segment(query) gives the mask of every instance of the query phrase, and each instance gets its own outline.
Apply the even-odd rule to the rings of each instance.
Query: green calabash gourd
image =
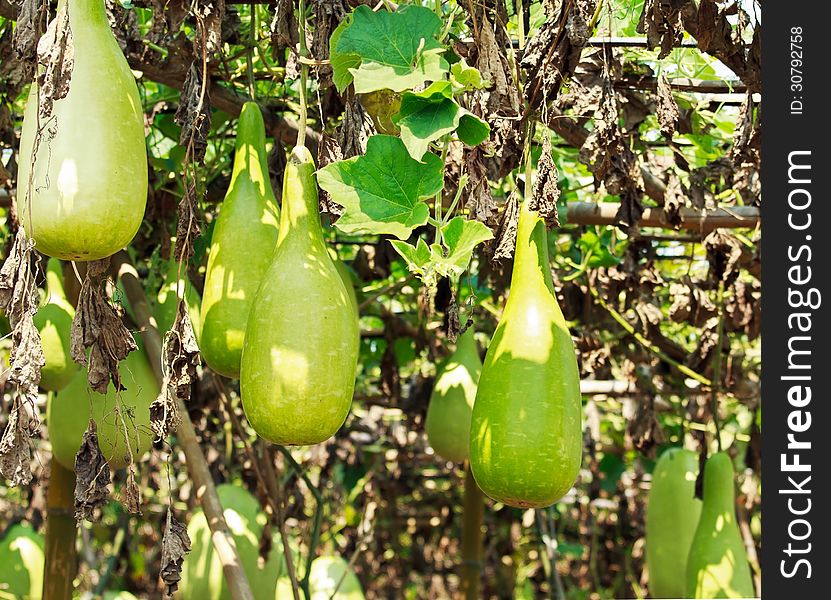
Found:
[[[60,261],[53,258],[48,261],[46,276],[46,303],[40,307],[34,317],[34,323],[40,333],[45,362],[41,372],[40,386],[45,390],[58,391],[68,385],[79,369],[79,365],[72,360],[70,349],[70,337],[72,321],[75,313],[74,309],[65,296],[62,282],[63,278]]]
[[[158,396],[160,388],[150,364],[144,352],[142,343],[137,340],[139,348],[129,354],[119,365],[119,371],[125,390],[120,391],[120,400],[127,434],[115,410],[117,394],[111,382],[106,395],[99,394],[89,388],[85,371],[78,372],[68,386],[51,398],[48,405],[47,425],[54,458],[67,469],[74,470],[75,456],[80,446],[91,415],[95,419],[100,447],[112,470],[120,468],[128,464],[127,439],[135,462],[150,448],[152,441],[150,426],[149,406]]]
[[[128,244],[137,232],[144,215],[147,193],[147,160],[144,129],[144,115],[135,79],[115,39],[107,18],[104,0],[61,0],[60,6],[68,10],[74,50],[74,61],[67,96],[54,102],[51,117],[38,119],[38,89],[32,85],[24,115],[18,173],[19,213],[27,233],[33,237],[40,252],[62,259],[90,261],[110,256]],[[35,140],[39,124],[50,132],[35,148]],[[31,182],[30,197],[25,193]]]
[[[708,458],[704,469],[703,502],[700,520],[693,539],[687,563],[687,598],[755,598],[754,586],[745,548],[735,515],[734,476],[732,461],[726,453],[719,452]]]
[[[187,264],[182,264],[181,268],[176,260],[170,259],[169,265],[165,279],[157,295],[153,313],[162,336],[171,329],[175,320],[178,303],[180,299],[184,298],[186,307],[198,343],[201,338],[201,299],[199,293],[187,277]]]
[[[0,542],[0,598],[13,598],[38,599],[42,597],[43,574],[45,561],[44,554],[44,541],[43,536],[35,532],[29,525],[17,524],[8,529]]]
[[[359,345],[358,317],[349,290],[328,252],[320,223],[314,161],[306,147],[295,147],[289,157],[284,176],[280,233],[277,249],[252,306],[246,332],[240,380],[243,408],[252,427],[265,440],[284,445],[306,445],[322,442],[334,434],[344,422],[351,404],[355,380]]]
[[[212,236],[201,309],[202,330],[200,348],[205,361],[214,371],[231,378],[238,378],[245,330],[254,297],[272,258],[278,237],[279,211],[270,182],[266,158],[264,123],[258,105],[249,101],[243,107],[239,120],[236,141],[236,150],[230,186],[221,207]]]
[[[564,495],[574,483],[581,463],[581,400],[578,369],[574,346],[566,323],[554,294],[548,255],[546,227],[537,213],[529,210],[527,198],[521,205],[510,292],[501,320],[495,331],[484,362],[472,415],[470,438],[470,458],[472,473],[481,490],[493,499],[515,507],[543,507],[552,504]]]
[[[683,598],[685,594],[685,578],[680,575],[686,573],[688,555],[701,513],[701,501],[695,497],[695,484],[698,474],[698,458],[693,452],[677,447],[667,450],[661,455],[652,474],[652,483],[646,510],[646,562],[649,573],[649,589],[653,598]]]
[[[271,551],[264,565],[259,566],[259,545],[266,517],[261,513],[260,504],[246,489],[234,484],[221,484],[216,489],[226,521],[230,529],[243,567],[256,600],[275,598],[275,592],[279,578],[287,573],[279,533],[274,536]],[[189,521],[187,531],[192,543],[192,551],[186,555],[183,565],[178,597],[184,600],[230,600],[231,596],[224,575],[220,558],[214,549],[211,531],[202,508],[197,508]]]
[[[482,368],[482,364],[475,341],[473,328],[470,328],[458,338],[456,349],[437,376],[430,400],[426,417],[425,428],[430,446],[444,459],[462,463],[469,458],[471,416],[477,391],[477,385]]]

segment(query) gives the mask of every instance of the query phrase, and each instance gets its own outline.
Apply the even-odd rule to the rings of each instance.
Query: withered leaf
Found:
[[[169,596],[178,590],[182,567],[185,557],[191,550],[191,542],[185,526],[173,517],[172,509],[168,508],[165,531],[162,540],[161,565],[160,577],[165,584],[165,593]]]
[[[615,216],[615,223],[620,227],[628,230],[636,226],[644,211],[641,199],[642,192],[638,189],[626,188],[620,196],[620,206]]]
[[[197,34],[194,38],[194,50],[198,60],[202,59],[203,54],[208,55],[220,50],[222,42],[221,31],[222,22],[225,12],[225,0],[196,0],[191,7],[198,25]]]
[[[477,147],[463,150],[463,163],[465,172],[468,176],[468,182],[463,193],[463,197],[471,218],[489,225],[497,210],[497,207],[490,188],[487,173],[487,169],[482,148]]]
[[[681,215],[681,208],[687,206],[687,193],[682,184],[680,179],[674,171],[669,170],[664,197],[664,214],[667,221],[673,228],[679,229],[683,221]]]
[[[516,244],[516,239],[520,202],[518,196],[513,192],[508,198],[506,202],[502,218],[495,232],[495,241],[492,242],[494,249],[491,259],[491,261],[498,264],[505,259],[509,259],[513,256]]]
[[[294,3],[290,0],[277,0],[275,8],[275,12],[270,26],[271,32],[271,42],[277,49],[294,48],[299,41],[299,30],[294,11]],[[331,4],[328,2],[317,2],[318,5],[323,4]],[[328,52],[328,37],[326,45]]]
[[[7,425],[0,442],[0,472],[9,482],[12,487],[28,485],[32,481],[31,462],[31,453],[29,445],[29,435],[26,424],[27,418],[25,414],[21,415],[23,408],[21,399],[16,397],[10,410]]]
[[[665,75],[662,73],[658,76],[657,89],[656,115],[659,122],[662,133],[670,139],[675,133],[679,118],[679,109],[676,101],[672,93],[671,87]]]
[[[191,151],[191,159],[199,163],[203,162],[207,146],[207,141],[211,126],[211,117],[209,87],[209,82],[205,81],[205,75],[202,71],[202,62],[200,58],[192,62],[187,74],[180,97],[179,106],[173,120],[182,127],[180,137],[180,145]]]
[[[75,458],[75,467],[76,483],[74,495],[75,513],[75,518],[78,522],[84,519],[95,523],[100,517],[100,513],[96,510],[106,504],[109,493],[110,475],[109,465],[100,448],[95,420],[90,419],[86,430],[83,436],[81,446]]]
[[[534,182],[529,208],[538,212],[545,222],[548,229],[559,227],[557,204],[560,194],[558,186],[558,179],[557,168],[552,157],[552,148],[550,136],[544,136],[541,153],[537,166],[536,178]]]
[[[681,9],[686,2],[668,2],[664,0],[645,0],[636,31],[647,36],[647,43],[650,50],[660,46],[659,60],[668,56],[673,47],[680,46],[683,39],[684,26]]]
[[[136,482],[134,469],[134,465],[130,464],[128,469],[127,480],[123,489],[121,500],[122,504],[129,513],[135,515],[141,515],[141,493]]]
[[[445,316],[444,321],[447,338],[451,343],[454,343],[461,331],[459,308],[455,293],[451,288],[451,296],[447,307],[445,311]]]
[[[344,100],[345,106],[342,122],[337,132],[337,140],[345,160],[365,153],[368,138],[377,132],[372,118],[360,102],[356,95],[351,90]]]
[[[179,420],[177,405],[177,399],[184,401],[190,399],[191,387],[196,375],[196,369],[200,362],[199,350],[189,316],[184,302],[180,300],[177,309],[177,314],[170,332],[165,335],[163,348],[164,366],[164,375],[160,396],[150,405],[151,428],[158,439],[162,439],[178,428]]]
[[[68,94],[74,61],[74,48],[73,35],[71,30],[67,5],[65,4],[59,8],[55,17],[49,24],[46,31],[38,43],[37,48],[38,63],[45,68],[38,78],[39,101],[38,106],[41,119],[48,119],[52,114],[53,102],[62,99]]]
[[[739,275],[742,246],[738,239],[728,231],[716,229],[708,235],[703,241],[710,267],[708,277],[716,284],[723,283],[725,287],[731,285]]]
[[[41,369],[45,362],[39,333],[33,322],[33,316],[37,311],[40,298],[36,283],[39,270],[39,261],[34,260],[33,242],[26,237],[25,232],[21,226],[18,230],[7,258],[0,270],[0,308],[7,317],[12,328],[12,348],[10,356],[11,371],[8,379],[18,384],[20,392],[28,399],[33,401],[37,398],[38,386],[40,381]]]
[[[39,33],[38,24],[45,4],[44,0],[22,0],[19,4],[20,8],[13,36],[13,45],[17,59],[25,64],[27,77],[34,73]]]
[[[664,442],[665,438],[662,428],[656,416],[654,405],[654,399],[651,395],[638,402],[635,415],[628,425],[627,432],[631,439],[634,448],[646,456],[654,457],[656,447]]]
[[[93,389],[102,394],[106,393],[110,380],[118,391],[122,388],[117,364],[137,347],[132,335],[122,322],[123,308],[117,304],[113,304],[108,300],[105,288],[105,273],[110,259],[103,260],[90,262],[88,270],[80,292],[77,311],[73,320],[70,338],[70,351],[74,361],[88,367],[88,382]],[[90,351],[88,360],[86,353],[88,347]]]
[[[178,262],[187,263],[194,254],[194,243],[201,233],[195,181],[190,180],[178,205],[178,215],[176,241],[173,258]]]
[[[319,61],[325,61],[329,59],[329,42],[331,34],[351,10],[346,0],[316,0],[314,4],[315,18],[310,47],[313,57]],[[322,89],[330,86],[331,82],[332,69],[330,64],[322,64],[316,67],[318,80]],[[298,29],[296,25],[290,30],[296,33]],[[283,38],[288,37],[281,31]],[[275,13],[275,20],[280,16]],[[278,5],[277,13],[281,12]],[[292,18],[295,13],[291,12]],[[276,30],[272,26],[272,31]]]
[[[340,146],[337,140],[333,137],[323,132],[318,147],[318,169],[322,168],[327,165],[343,159],[343,154]],[[320,189],[319,196],[320,212],[327,213],[335,217],[339,217],[344,211],[343,207],[332,199],[330,194],[324,190]]]

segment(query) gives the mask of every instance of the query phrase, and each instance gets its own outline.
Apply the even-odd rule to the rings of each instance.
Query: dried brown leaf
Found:
[[[188,184],[177,208],[178,215],[176,241],[173,258],[176,262],[187,263],[194,254],[194,243],[201,233],[197,196],[195,183],[191,180]]]
[[[121,500],[122,504],[129,513],[135,515],[141,515],[141,493],[137,484],[135,477],[134,465],[131,464],[128,469],[127,480],[123,489]]]
[[[627,432],[631,439],[634,448],[646,456],[654,458],[656,447],[663,443],[665,438],[662,428],[657,418],[654,406],[654,397],[649,396],[638,402],[634,417],[628,425]]]
[[[27,426],[28,416],[24,412],[23,401],[18,395],[14,401],[10,411],[6,428],[0,441],[0,472],[9,482],[12,487],[29,485],[32,479],[31,464],[31,453],[29,443],[30,432]]]
[[[181,126],[180,145],[188,150],[192,148],[191,159],[199,163],[203,162],[211,126],[211,118],[209,86],[202,71],[202,59],[196,59],[191,64],[188,70],[181,94],[179,106],[173,120]]]
[[[185,526],[173,517],[170,507],[167,514],[165,531],[162,539],[161,566],[160,577],[165,585],[165,594],[169,596],[178,590],[184,558],[191,550],[191,542]]]
[[[89,267],[80,292],[77,311],[73,320],[70,338],[70,351],[74,361],[88,367],[88,382],[95,391],[106,394],[110,380],[118,391],[122,388],[117,364],[137,347],[132,335],[122,322],[123,308],[118,304],[111,303],[107,298],[105,280],[105,273],[110,259],[88,263]],[[85,352],[90,349],[89,358]]]
[[[337,133],[337,140],[345,160],[365,153],[368,138],[377,132],[372,118],[362,105],[354,93],[350,92],[344,100],[345,104],[343,119]]]
[[[680,114],[677,103],[672,93],[672,89],[665,75],[662,73],[658,76],[657,89],[657,98],[656,115],[659,122],[662,133],[671,139],[676,130]]]
[[[151,428],[159,440],[176,430],[179,424],[179,417],[177,407],[177,399],[185,401],[190,398],[191,388],[196,376],[196,369],[200,362],[199,350],[189,316],[184,302],[180,300],[177,309],[177,314],[170,332],[165,335],[163,348],[164,370],[162,387],[159,397],[150,405]]]
[[[43,9],[46,5],[45,0],[23,0],[19,3],[20,7],[13,36],[13,45],[16,57],[24,66],[27,78],[34,74],[37,56],[37,49],[39,34],[38,23],[42,15]]]
[[[703,241],[710,267],[708,277],[716,285],[723,283],[725,287],[729,286],[737,279],[740,269],[740,261],[742,254],[742,244],[732,233],[724,230],[716,229],[707,236]]]
[[[507,199],[501,220],[495,232],[495,239],[492,243],[494,249],[492,254],[491,261],[497,264],[504,260],[513,257],[516,244],[516,238],[520,205],[520,201],[516,193],[512,193]]]
[[[221,28],[225,10],[225,0],[196,0],[193,4],[193,13],[197,23],[197,34],[194,38],[194,53],[201,60],[203,54],[209,55],[220,50],[222,43]]]
[[[490,225],[497,210],[497,206],[492,194],[487,174],[487,166],[482,148],[477,147],[464,150],[463,159],[464,170],[468,176],[468,182],[463,193],[463,198],[471,218]]]
[[[560,191],[558,187],[558,177],[557,168],[553,160],[551,140],[549,136],[545,136],[543,141],[540,158],[537,165],[537,171],[529,204],[530,209],[538,212],[545,222],[549,230],[560,226],[558,217],[557,202],[560,196]]]
[[[681,212],[681,208],[687,206],[688,202],[688,195],[676,172],[669,170],[664,197],[664,212],[667,222],[676,229],[679,229],[682,223]]]
[[[637,26],[637,33],[646,34],[649,50],[660,46],[659,59],[665,58],[675,46],[680,46],[683,39],[684,29],[681,7],[688,2],[668,2],[664,0],[645,0],[639,22]]]
[[[275,8],[275,12],[270,26],[271,32],[271,44],[278,49],[282,50],[288,47],[294,49],[299,41],[299,30],[294,11],[294,3],[290,0],[277,0]],[[318,4],[327,4],[327,2],[318,2]],[[327,52],[328,50],[328,37],[327,39]]]
[[[318,147],[318,158],[317,162],[319,170],[327,165],[343,159],[343,154],[340,146],[337,140],[333,137],[323,132]],[[344,211],[343,207],[334,201],[329,193],[324,190],[319,189],[319,197],[320,211],[331,215],[336,218],[340,216]]]
[[[75,513],[75,520],[80,521],[84,519],[95,523],[100,517],[100,512],[96,510],[106,504],[109,495],[110,473],[109,465],[100,448],[95,420],[90,419],[86,430],[83,436],[81,446],[75,458],[75,467],[76,483],[74,495]]]
[[[49,24],[46,31],[37,44],[37,61],[44,69],[38,76],[38,82],[39,100],[38,104],[40,117],[45,120],[50,118],[52,114],[53,102],[62,99],[68,94],[74,61],[74,46],[67,5],[65,4],[59,8],[55,17]]]

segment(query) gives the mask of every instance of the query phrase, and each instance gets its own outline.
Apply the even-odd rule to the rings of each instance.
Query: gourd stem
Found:
[[[45,563],[43,577],[43,600],[68,600],[72,599],[73,583],[77,568],[76,523],[73,510],[74,502],[75,473],[65,468],[53,459],[51,463],[47,495],[47,512],[45,542]]]
[[[257,38],[256,33],[256,5],[253,1],[249,4],[250,10],[250,38],[248,51],[246,54],[246,62],[249,90],[249,94],[252,100],[256,100],[256,90],[253,66],[253,54],[255,50]]]
[[[299,126],[297,140],[297,146],[305,146],[306,129],[308,119],[307,98],[307,92],[308,66],[305,61],[300,59],[300,105]],[[301,59],[308,58],[308,49],[306,44],[305,27],[305,17],[306,9],[305,0],[299,0],[298,14],[299,54]]]
[[[463,511],[461,571],[460,575],[463,594],[466,600],[478,600],[480,596],[480,588],[483,554],[483,541],[482,528],[484,513],[484,496],[477,484],[468,464],[465,469],[464,499]]]

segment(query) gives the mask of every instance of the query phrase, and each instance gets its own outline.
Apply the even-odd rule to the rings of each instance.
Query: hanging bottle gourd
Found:
[[[137,232],[144,215],[147,193],[147,161],[144,130],[144,115],[135,79],[115,39],[107,18],[104,0],[60,0],[55,24],[64,22],[62,10],[67,12],[74,58],[67,96],[54,100],[51,111],[39,114],[38,87],[32,84],[25,112],[21,136],[18,175],[19,214],[28,235],[34,239],[40,252],[60,259],[90,261],[110,256],[128,244]]]
[[[581,400],[578,369],[573,343],[563,315],[555,297],[549,262],[545,225],[539,214],[529,209],[527,197],[521,204],[516,240],[516,248],[509,297],[487,352],[473,409],[470,439],[470,456],[472,472],[481,489],[493,499],[515,507],[542,507],[552,504],[569,490],[576,478],[581,461]]]
[[[45,361],[41,371],[40,387],[49,391],[58,391],[68,385],[80,366],[72,360],[70,350],[70,338],[72,322],[75,312],[73,307],[66,299],[63,287],[61,262],[53,258],[47,262],[46,281],[46,303],[38,309],[33,320],[40,334]]]
[[[240,362],[246,325],[255,294],[271,261],[277,241],[279,224],[279,211],[269,178],[266,156],[264,123],[258,105],[248,101],[242,108],[237,129],[236,148],[231,182],[217,218],[212,237],[203,293],[201,313],[202,329],[200,349],[206,362],[214,371],[231,378],[239,378]]]
[[[472,326],[458,338],[456,348],[443,367],[436,379],[427,412],[425,428],[430,446],[444,459],[461,463],[469,458],[471,416],[482,366],[473,332]]]
[[[701,501],[695,497],[695,484],[698,474],[698,458],[694,453],[676,446],[662,453],[652,473],[652,483],[647,505],[645,522],[646,562],[649,574],[649,590],[652,598],[683,598],[685,594],[685,579],[679,575],[686,572],[687,561],[691,544],[701,513]]]
[[[160,387],[141,343],[137,338],[138,348],[129,354],[119,365],[119,371],[124,389],[118,394],[110,381],[106,395],[99,394],[89,388],[86,371],[77,372],[69,385],[55,395],[50,395],[47,411],[47,427],[54,459],[67,469],[74,470],[75,457],[79,449],[90,418],[95,419],[100,449],[113,470],[128,465],[130,452],[136,461],[150,448],[153,436],[150,426],[150,404],[158,397]],[[118,413],[115,409],[118,405],[121,409]]]
[[[720,452],[709,457],[704,467],[703,501],[700,519],[691,546],[687,563],[686,579],[687,583],[687,598],[755,598],[754,586],[743,540],[735,518],[734,473],[732,461],[726,453]]]
[[[282,197],[283,201],[278,246],[252,306],[245,337],[240,382],[243,407],[250,424],[260,436],[274,443],[286,445],[304,445],[322,442],[334,434],[344,422],[350,408],[355,381],[359,344],[358,318],[345,283],[327,250],[320,221],[314,161],[308,149],[299,145],[293,149],[285,169]]]

